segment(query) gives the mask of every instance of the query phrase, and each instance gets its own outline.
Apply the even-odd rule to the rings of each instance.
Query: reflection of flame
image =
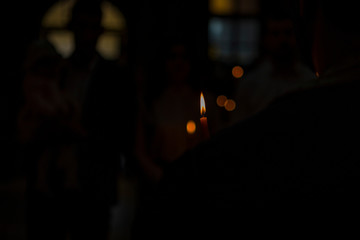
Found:
[[[201,116],[204,116],[206,112],[205,102],[204,97],[202,92],[201,91],[200,100],[200,112]]]

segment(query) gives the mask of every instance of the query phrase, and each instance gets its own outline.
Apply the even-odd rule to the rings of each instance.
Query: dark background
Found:
[[[0,235],[0,239],[23,239],[26,227],[23,215],[26,205],[24,198],[22,184],[24,173],[23,164],[19,159],[19,154],[14,135],[16,130],[16,116],[21,103],[21,87],[24,59],[28,45],[39,37],[42,17],[48,9],[57,0],[38,0],[34,1],[22,0],[7,1],[2,1],[1,34],[2,41],[1,62],[2,67],[1,76],[1,105],[2,116],[0,120],[1,145],[0,175],[1,183],[0,204],[2,208],[0,215],[0,231],[6,234]],[[127,22],[128,38],[128,59],[130,67],[135,71],[139,64],[147,65],[152,62],[157,53],[159,44],[164,43],[163,32],[171,34],[189,37],[194,45],[195,57],[198,67],[206,73],[205,77],[194,84],[201,89],[208,89],[216,94],[225,93],[231,94],[232,85],[231,69],[235,63],[211,62],[208,57],[208,21],[211,16],[208,9],[208,0],[174,0],[168,1],[136,0],[109,0],[123,13]],[[260,8],[269,10],[273,7],[286,6],[287,1],[280,1],[270,6],[265,0]],[[149,87],[157,88],[157,83],[152,83]],[[254,17],[260,17],[261,12]],[[232,16],[236,17],[249,17],[247,16]]]

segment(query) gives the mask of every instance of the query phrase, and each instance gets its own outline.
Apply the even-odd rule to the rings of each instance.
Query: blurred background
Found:
[[[107,0],[100,3],[102,13],[101,32],[95,47],[101,57],[120,70],[119,82],[127,80],[126,84],[103,80],[108,86],[94,98],[95,106],[104,104],[106,111],[111,111],[114,116],[100,111],[98,125],[82,125],[88,134],[81,135],[81,142],[71,137],[71,145],[83,144],[83,139],[92,149],[97,147],[98,135],[107,139],[121,139],[112,146],[102,146],[99,151],[114,150],[114,155],[104,157],[114,158],[114,164],[104,166],[104,172],[116,168],[112,178],[98,184],[113,184],[116,197],[109,204],[106,200],[109,222],[106,228],[107,237],[97,239],[130,239],[132,221],[137,210],[147,198],[161,176],[162,168],[186,151],[202,141],[199,124],[200,113],[199,102],[200,92],[204,92],[206,103],[210,134],[214,134],[245,116],[238,113],[243,109],[238,90],[248,73],[256,71],[264,56],[270,52],[266,50],[264,17],[278,13],[277,20],[292,16],[291,1],[231,0],[179,0],[165,1],[143,0]],[[31,218],[38,212],[53,211],[66,200],[53,200],[65,195],[71,200],[71,194],[81,192],[82,187],[70,187],[64,183],[74,169],[76,177],[81,166],[62,163],[62,175],[56,180],[51,180],[60,171],[45,167],[42,161],[51,163],[51,158],[42,158],[48,150],[39,147],[50,139],[56,138],[47,131],[47,137],[39,141],[34,135],[27,126],[31,120],[21,118],[22,111],[27,104],[27,97],[40,89],[30,92],[28,73],[29,64],[38,63],[44,48],[32,48],[39,42],[46,42],[51,52],[61,61],[70,59],[76,47],[73,33],[68,25],[75,0],[43,0],[33,1],[18,0],[3,2],[2,31],[2,75],[1,101],[3,114],[1,125],[0,239],[58,239],[47,236],[37,237],[39,226],[29,227],[29,222],[52,221],[59,213],[55,211],[49,215],[41,215],[43,219]],[[78,239],[71,227],[66,227],[66,219],[72,217],[70,213],[57,223],[65,233],[57,234],[59,239]],[[282,37],[282,30],[289,39],[295,36],[291,25],[281,24],[273,26],[274,35]],[[45,76],[62,76],[63,72],[49,73],[53,63],[47,59],[44,66]],[[62,183],[56,187],[39,188],[39,177],[43,173],[42,184],[54,181]],[[34,141],[38,149],[37,155],[32,153]],[[41,207],[40,201],[51,204],[46,208]],[[81,181],[85,187],[88,178],[84,177]],[[314,75],[309,68],[308,73],[304,78]],[[58,87],[61,96],[66,88]],[[93,198],[90,189],[86,197]],[[82,194],[79,198],[80,206],[84,198]],[[117,94],[125,96],[117,100]],[[292,46],[297,51],[297,46],[295,42]],[[97,89],[102,89],[101,81]],[[66,207],[76,207],[69,203]],[[29,119],[36,113],[31,112]],[[97,134],[103,130],[106,134]],[[93,211],[90,204],[88,211]],[[51,91],[43,90],[51,95]],[[118,123],[116,115],[120,115]]]

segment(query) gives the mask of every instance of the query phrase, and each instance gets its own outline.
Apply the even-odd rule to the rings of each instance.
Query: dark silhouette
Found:
[[[152,197],[158,183],[163,176],[163,170],[176,159],[180,157],[183,153],[192,148],[204,140],[200,125],[200,91],[196,86],[198,79],[197,67],[192,46],[192,42],[181,36],[162,37],[159,41],[160,45],[159,49],[158,60],[154,60],[149,76],[150,84],[162,90],[150,92],[153,94],[153,99],[147,106],[142,109],[138,122],[137,142],[136,155],[139,162],[139,199],[137,207],[139,212],[143,208]],[[206,102],[210,120],[209,124],[211,133],[216,132],[216,117],[215,101],[210,92],[205,91]]]
[[[194,50],[190,41],[178,36],[172,36],[170,37],[164,37],[158,42],[162,45],[159,51],[159,56],[155,59],[149,75],[149,82],[159,90],[152,92],[153,98],[150,104],[144,110],[143,117],[139,118],[138,139],[138,149],[137,154],[141,166],[152,181],[158,181],[161,177],[163,167],[179,157],[187,150],[190,149],[202,141],[202,137],[200,127],[200,91],[196,85],[199,77],[194,55]],[[206,90],[205,94],[207,106],[209,110],[211,131],[215,132],[219,123],[217,119],[214,96]],[[193,131],[187,131],[187,125],[191,121],[195,125]]]
[[[303,0],[298,2],[298,8],[294,15],[297,24],[296,30],[304,56],[311,56],[315,71],[319,73],[319,81],[304,84],[300,90],[288,94],[278,99],[256,115],[244,120],[214,136],[207,142],[185,154],[165,170],[163,178],[159,185],[157,197],[138,215],[134,229],[133,239],[154,238],[158,239],[215,238],[224,239],[267,237],[293,238],[300,236],[318,235],[325,237],[339,233],[343,236],[349,232],[358,232],[350,215],[358,213],[360,199],[357,192],[360,176],[358,143],[357,137],[360,133],[358,112],[359,106],[358,94],[360,89],[360,48],[358,43],[360,39],[358,16],[354,1]]]
[[[296,90],[300,86],[306,81],[311,81],[316,79],[315,74],[310,67],[306,65],[300,55],[295,33],[294,25],[294,21],[289,11],[276,9],[266,9],[261,18],[262,25],[261,42],[261,47],[262,53],[259,58],[237,83],[235,93],[235,99],[238,105],[237,110],[234,112],[232,121],[235,122],[246,118],[260,111],[268,105],[275,99],[290,91]]]
[[[69,59],[63,59],[49,43],[35,49],[28,54],[31,65],[31,70],[24,81],[25,104],[19,115],[19,136],[24,148],[24,156],[28,165],[28,239],[108,239],[111,207],[117,203],[117,189],[118,177],[122,170],[120,159],[126,159],[126,163],[133,161],[132,149],[133,151],[136,104],[136,95],[131,76],[126,66],[120,66],[117,62],[104,59],[96,50],[96,43],[103,30],[101,25],[102,13],[100,6],[101,1],[76,1],[68,27],[74,33],[75,49]],[[38,56],[39,52],[46,54]]]

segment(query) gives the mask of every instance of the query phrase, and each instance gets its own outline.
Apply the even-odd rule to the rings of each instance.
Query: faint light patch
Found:
[[[67,25],[71,17],[71,10],[76,0],[59,0],[58,2],[54,3],[44,15],[41,24],[43,28],[41,32],[55,47],[62,56],[68,58],[75,49],[73,36],[72,32],[67,29]],[[104,28],[104,33],[99,38],[97,45],[97,49],[104,58],[114,60],[118,58],[123,44],[122,37],[126,32],[126,21],[124,16],[118,8],[108,1],[102,1],[101,6],[103,14],[102,22],[101,23]]]
[[[237,78],[241,78],[243,76],[244,72],[243,68],[240,66],[236,66],[232,68],[232,73],[233,77]]]
[[[194,134],[196,130],[196,125],[194,121],[193,120],[189,120],[186,125],[186,129],[189,134]]]
[[[118,35],[119,34],[117,34],[109,32],[101,35],[98,40],[97,45],[97,49],[105,59],[115,59],[119,56],[120,52],[121,37],[120,39]]]
[[[209,10],[212,14],[221,15],[228,15],[234,12],[234,1],[232,0],[209,0]]]
[[[236,106],[236,102],[234,100],[230,99],[229,99],[225,102],[225,106],[224,106],[227,111],[231,111],[235,110]]]
[[[48,40],[52,43],[58,52],[60,54],[65,58],[69,57],[73,51],[74,49],[74,44],[73,33],[69,31],[65,30],[61,31],[62,30],[58,30],[56,31],[52,31],[47,34],[47,36]]]
[[[224,107],[227,100],[227,97],[223,95],[219,95],[216,100],[217,105],[220,107]]]

